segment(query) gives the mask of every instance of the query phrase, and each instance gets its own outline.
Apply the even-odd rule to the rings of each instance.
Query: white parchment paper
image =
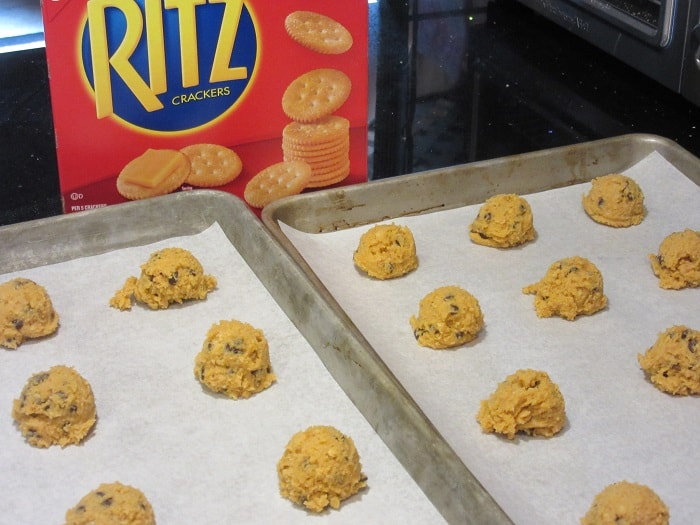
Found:
[[[64,512],[101,483],[119,481],[140,488],[152,503],[159,525],[227,524],[379,523],[426,523],[445,522],[330,375],[312,349],[244,262],[217,224],[200,234],[1,276],[3,282],[19,274],[34,280],[47,288],[61,321],[56,336],[24,343],[15,351],[0,349],[0,523],[10,525],[46,525],[63,523]],[[312,515],[278,495],[276,465],[288,440],[296,432],[316,424],[330,424],[354,438],[370,488],[342,504],[341,510]],[[80,446],[40,449],[27,445],[10,417],[13,398],[17,399],[28,377],[59,363],[73,366],[92,384],[99,418],[94,433]],[[210,326],[222,319],[239,319],[262,329],[269,343],[272,366],[279,380],[270,388],[247,400],[233,400],[207,393],[193,375],[194,359]],[[124,313],[108,306],[109,299],[129,275],[138,275],[139,267],[156,248],[177,246],[189,249],[218,281],[218,288],[205,300],[154,312],[139,305]]]
[[[526,196],[532,208],[538,237],[536,241],[515,249],[502,250],[471,244],[467,229],[478,213],[479,205],[392,221],[410,227],[416,240],[420,268],[403,278],[387,281],[370,280],[354,268],[351,256],[367,226],[325,234],[304,234],[284,224],[282,229],[399,379],[467,465],[517,524],[577,524],[598,492],[609,484],[623,479],[650,485],[670,508],[672,524],[695,524],[700,513],[700,447],[700,398],[673,397],[660,392],[647,381],[636,360],[666,328],[681,323],[700,330],[700,289],[661,290],[646,258],[668,234],[688,228],[700,230],[700,189],[656,152],[627,171],[645,191],[646,219],[637,227],[616,229],[600,225],[586,217],[580,200],[590,187],[588,183]],[[501,380],[521,367],[545,370],[559,386],[565,398],[568,422],[562,433],[550,439],[520,437],[513,441],[482,432],[475,418],[481,400],[487,398]],[[575,255],[587,257],[602,271],[609,308],[572,322],[557,318],[539,319],[534,312],[533,296],[521,293],[522,287],[539,280],[553,261]],[[408,320],[417,313],[419,300],[435,288],[450,284],[460,285],[479,299],[485,318],[485,329],[473,343],[457,349],[437,351],[417,345]]]

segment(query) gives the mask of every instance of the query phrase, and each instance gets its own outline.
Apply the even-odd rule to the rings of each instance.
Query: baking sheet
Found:
[[[242,521],[246,523],[372,523],[380,514],[384,523],[440,523],[445,521],[339,386],[310,345],[216,223],[202,231],[130,247],[120,227],[118,206],[109,211],[86,215],[85,222],[76,216],[0,230],[5,246],[20,242],[16,258],[5,254],[2,269],[17,264],[17,256],[37,264],[46,260],[55,264],[16,268],[0,277],[3,281],[20,275],[45,285],[62,320],[57,335],[24,343],[16,351],[0,350],[0,401],[6,408],[0,429],[0,470],[3,488],[0,498],[0,524],[62,523],[64,512],[98,484],[117,480],[140,488],[149,497],[160,524],[225,523]],[[279,496],[275,466],[292,434],[315,424],[331,424],[354,438],[370,488],[342,504],[341,510],[312,515]],[[80,447],[37,449],[26,444],[8,415],[29,375],[57,364],[72,365],[93,385],[99,418],[94,432]],[[263,329],[270,345],[271,362],[278,381],[268,389],[247,400],[233,400],[207,393],[193,377],[194,358],[210,325],[222,319],[238,319]],[[167,246],[188,248],[218,280],[218,286],[206,300],[155,312],[138,306],[128,313],[108,307],[109,298],[154,250]],[[219,196],[201,210],[179,209],[178,216],[183,223],[197,224],[217,204],[222,211],[237,212],[222,206],[234,198]],[[72,237],[82,230],[87,256],[74,258],[60,242],[62,235]],[[54,222],[76,226],[61,229],[54,245],[44,241]],[[269,250],[265,255],[272,266],[286,263]],[[226,232],[255,239],[258,230]],[[130,236],[134,243],[143,236],[135,229]],[[17,238],[24,234],[32,248]],[[139,208],[126,206],[131,213]]]
[[[579,147],[579,153],[560,150],[498,161],[490,179],[488,163],[465,173],[462,194],[457,183],[448,198],[444,187],[431,187],[431,182],[444,183],[439,173],[411,176],[403,190],[398,179],[377,187],[377,200],[371,198],[371,188],[288,200],[262,214],[272,232],[290,241],[290,252],[297,251],[322,284],[344,310],[463,461],[516,524],[575,523],[585,513],[595,494],[608,484],[623,479],[648,484],[668,503],[673,523],[691,523],[700,510],[698,462],[700,454],[694,442],[700,430],[700,406],[696,397],[676,398],[659,392],[647,382],[635,359],[668,327],[678,323],[700,328],[700,289],[661,290],[647,260],[667,234],[687,228],[700,229],[700,188],[685,174],[698,165],[686,152],[655,139],[636,138]],[[562,434],[550,439],[520,437],[513,442],[481,431],[475,417],[479,405],[502,379],[519,368],[545,369],[559,385],[566,400],[568,422]],[[535,171],[539,164],[561,166],[557,172],[541,173],[535,186],[550,176],[554,190],[525,194],[533,209],[538,240],[518,249],[499,250],[470,243],[466,232],[482,201],[468,206],[445,205],[441,199],[469,200],[473,193],[484,196],[534,184],[510,176]],[[552,261],[572,255],[587,256],[601,269],[610,303],[606,311],[570,322],[558,318],[540,319],[535,316],[532,296],[521,294],[522,287],[540,279]],[[459,284],[479,298],[487,326],[476,341],[456,350],[437,351],[421,347],[414,341],[408,321],[424,294],[444,284]],[[366,227],[356,225],[384,221],[405,224],[413,230],[419,254],[420,269],[400,279],[385,282],[367,279],[352,266],[352,253]],[[588,220],[579,204],[588,179],[620,164],[645,190],[648,215],[640,227],[611,229]],[[657,143],[666,156],[646,152],[646,147]],[[389,199],[402,191],[406,201]],[[317,234],[337,228],[341,231]]]

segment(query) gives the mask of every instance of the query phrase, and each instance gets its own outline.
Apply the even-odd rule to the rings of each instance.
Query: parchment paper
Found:
[[[271,523],[374,523],[379,515],[382,523],[443,523],[443,519],[328,373],[314,351],[290,321],[216,225],[200,234],[1,276],[2,282],[20,274],[46,287],[60,316],[60,328],[55,336],[22,344],[16,351],[0,349],[0,523],[10,525],[61,524],[66,510],[101,483],[119,481],[140,488],[152,503],[159,525],[182,524]],[[345,502],[339,510],[313,515],[279,496],[276,465],[293,433],[318,424],[330,424],[354,438],[370,488]],[[80,446],[40,449],[27,445],[10,417],[11,408],[29,376],[57,364],[71,365],[92,384],[99,418],[93,434]],[[268,339],[273,370],[278,383],[247,400],[234,400],[208,393],[193,376],[194,359],[210,326],[222,319],[239,319],[262,329]],[[157,248],[177,246],[189,249],[218,281],[218,288],[205,300],[154,312],[140,305],[124,313],[108,306],[109,299]]]
[[[700,398],[674,397],[660,392],[647,381],[637,362],[637,353],[644,353],[665,329],[680,323],[700,330],[700,289],[661,290],[647,258],[668,234],[688,228],[700,230],[700,189],[656,152],[627,171],[645,191],[646,219],[637,227],[616,229],[597,224],[585,215],[580,200],[590,187],[588,183],[526,196],[532,208],[538,239],[518,249],[502,250],[471,244],[467,233],[480,205],[387,221],[410,226],[416,241],[420,268],[403,278],[387,281],[371,280],[354,268],[351,256],[367,226],[323,234],[305,234],[283,224],[283,231],[450,444],[506,512],[518,525],[578,523],[597,493],[609,484],[624,479],[649,485],[670,507],[672,524],[694,524],[700,514],[700,450]],[[501,380],[522,367],[545,370],[564,394],[568,422],[564,430],[552,439],[520,437],[513,441],[482,432],[475,418],[481,400],[486,399]],[[522,294],[521,288],[539,280],[553,261],[575,255],[587,257],[602,271],[609,307],[595,315],[568,321],[558,318],[539,319],[534,312],[534,296]],[[458,349],[437,351],[417,345],[408,320],[417,313],[420,299],[435,288],[450,284],[462,286],[480,301],[486,328],[475,341]]]

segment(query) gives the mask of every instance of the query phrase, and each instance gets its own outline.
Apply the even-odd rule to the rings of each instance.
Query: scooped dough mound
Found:
[[[200,351],[195,358],[194,375],[200,382],[214,392],[223,394],[234,399],[247,398],[269,387],[277,379],[271,370],[268,343],[262,330],[255,328],[249,324],[235,320],[221,321],[210,328]]]
[[[658,255],[650,254],[649,257],[654,274],[659,278],[659,284],[660,288],[677,290],[684,288],[700,286],[700,231],[686,229],[680,232],[671,233],[661,243],[658,250]]]
[[[580,520],[581,525],[668,525],[670,518],[669,509],[656,493],[649,487],[641,484],[623,481],[609,485],[596,495],[590,508],[584,517]]]
[[[410,322],[416,339],[420,345],[436,349],[450,348],[464,344],[475,339],[484,325],[484,318],[478,300],[467,291],[457,286],[444,286],[436,289],[428,294],[420,301],[418,315],[410,317]]]
[[[199,261],[186,249],[173,247],[162,249],[151,254],[147,262],[141,266],[141,273],[139,278],[129,277],[123,287],[117,291],[110,301],[110,306],[123,310],[131,309],[133,299],[148,306],[152,309],[164,309],[175,303],[182,303],[188,300],[200,300],[206,298],[207,294],[216,287],[217,282],[215,277],[204,274],[203,268]]]
[[[562,429],[566,420],[564,399],[558,387],[550,378],[546,372],[528,369],[522,369],[507,377],[497,387],[488,399],[481,402],[477,418],[483,431],[502,434],[512,440],[519,431],[534,436],[552,437]]]
[[[658,335],[656,342],[643,354],[638,354],[638,361],[651,382],[659,389],[670,394],[683,396],[700,394],[700,331],[692,329],[682,325],[678,325],[670,328]]]
[[[358,247],[354,253],[353,258],[355,265],[370,276],[381,280],[400,277],[416,269],[418,265],[415,242],[411,231],[407,226],[381,224],[372,227],[361,236]]]
[[[358,492],[366,486],[366,477],[363,473],[358,452],[351,437],[345,435],[332,426],[311,426],[305,430],[297,433],[290,439],[277,466],[280,493],[284,497],[315,512],[320,512],[329,507],[339,509],[341,502]]]
[[[0,285],[0,346],[11,349],[15,349],[27,339],[37,338],[52,334],[57,330],[59,323],[59,317],[45,288],[31,280],[24,278],[15,278]]]
[[[32,375],[24,386],[19,399],[14,400],[12,414],[20,431],[30,445],[43,448],[55,445],[65,446],[80,443],[87,435],[96,423],[96,406],[91,386],[80,374],[70,367],[62,365],[58,365],[49,369]]]
[[[644,194],[636,181],[624,175],[618,174],[610,174],[592,179],[590,191],[582,199],[583,208],[590,218],[601,224],[614,227],[627,227],[640,224],[644,218]]]
[[[538,317],[548,317],[559,316],[567,320],[573,320],[580,315],[590,315],[601,310],[607,306],[608,302],[607,298],[604,294],[603,277],[597,267],[586,258],[575,256],[557,261],[550,266],[545,275],[540,281],[523,288],[523,294],[535,294],[535,309]]]
[[[533,223],[533,217],[530,205],[525,199],[515,194],[500,194],[487,199],[481,207],[475,220],[471,225],[469,234],[471,239],[475,243],[492,247],[507,248],[520,245],[534,239],[536,234]]]
[[[75,506],[67,511],[65,517],[65,525],[156,525],[155,517],[153,509],[149,501],[139,489],[117,482],[101,484],[94,490],[85,495]]]

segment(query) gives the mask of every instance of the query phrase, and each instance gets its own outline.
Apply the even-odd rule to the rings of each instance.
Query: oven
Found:
[[[687,99],[700,106],[700,0],[518,0],[536,12],[572,32]]]

